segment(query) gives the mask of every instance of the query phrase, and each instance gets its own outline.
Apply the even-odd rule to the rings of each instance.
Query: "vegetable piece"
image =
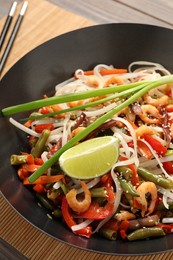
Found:
[[[96,220],[99,220],[107,218],[108,216],[112,214],[113,210],[113,204],[108,202],[104,207],[98,206],[100,205],[96,202],[92,202],[88,210],[83,213],[80,213],[79,216],[84,218]]]
[[[41,134],[36,144],[32,149],[32,151],[31,151],[33,156],[36,157],[40,157],[40,156],[43,151],[48,138],[50,134],[50,130],[46,129],[41,133]]]
[[[149,84],[146,84],[140,85],[141,89],[131,96],[125,101],[120,104],[116,107],[102,116],[92,123],[86,128],[75,136],[69,141],[61,148],[47,161],[34,173],[28,178],[30,178],[30,182],[33,182],[40,176],[50,167],[56,162],[57,162],[62,153],[73,146],[82,139],[102,124],[107,120],[111,118],[112,118],[112,116],[120,111],[132,103],[137,99],[146,93],[150,90],[158,86],[163,84],[170,83],[173,81],[173,75],[169,76],[166,76]]]
[[[169,179],[167,179],[159,175],[154,174],[148,170],[144,168],[140,167],[139,166],[138,171],[139,176],[140,176],[145,180],[150,181],[154,183],[155,183],[155,184],[167,189],[172,189],[173,187],[173,181]]]
[[[42,133],[43,131],[43,130],[47,129],[51,131],[54,130],[54,125],[50,123],[46,123],[48,124],[40,124],[35,126],[35,131],[38,133]]]
[[[129,167],[123,166],[118,166],[117,168],[116,166],[116,171],[121,175],[128,181],[131,180],[132,175],[132,171]]]
[[[54,209],[53,213],[52,211],[53,216],[57,218],[61,218],[62,216],[62,211],[60,209],[56,208],[57,209]]]
[[[151,136],[146,134],[144,134],[140,137],[143,138],[144,138],[144,140],[148,142],[151,146],[157,153],[157,154],[161,156],[165,155],[166,151],[167,153],[167,148],[164,146],[157,140]]]
[[[128,235],[127,234],[127,239],[130,241],[139,240],[148,238],[153,237],[157,237],[164,236],[166,235],[163,229],[164,228],[156,227],[157,226],[153,227],[145,228],[138,229]]]
[[[39,193],[44,193],[45,192],[45,188],[44,185],[43,185],[39,183],[37,184],[35,184],[33,188],[33,190],[34,190]]]
[[[119,178],[118,179],[122,188],[124,192],[133,196],[138,197],[140,196],[135,189],[131,184],[131,183],[126,181],[125,179]]]
[[[99,197],[97,198],[101,197],[106,198],[108,196],[108,192],[106,188],[104,187],[97,187],[99,188],[94,188],[90,189],[91,197]]]
[[[153,157],[152,153],[146,144],[139,139],[138,141],[137,139],[137,144],[138,152],[143,156],[148,159],[151,159]]]
[[[102,227],[101,229],[100,227],[99,233],[101,236],[109,240],[112,240],[113,241],[117,239],[117,232],[112,229]]]
[[[163,162],[163,168],[168,172],[166,173],[173,174],[173,162],[168,162],[170,161],[166,162]]]
[[[100,73],[102,76],[114,74],[118,74],[127,73],[127,69],[104,69],[100,70]]]
[[[129,220],[129,230],[134,230],[144,227],[150,227],[155,226],[157,225],[159,221],[159,217],[157,215],[153,215],[151,216],[150,216],[142,218],[135,219],[133,220]]]
[[[55,207],[51,201],[45,196],[39,193],[36,193],[36,196],[42,205],[47,209],[53,211]]]
[[[25,171],[32,173],[30,172],[35,172],[39,167],[40,169],[40,165],[32,164],[24,164],[20,167],[25,170],[27,170]]]
[[[11,165],[20,165],[26,163],[34,163],[34,159],[32,155],[30,154],[25,154],[19,155],[13,154],[12,156],[11,154],[10,161]]]
[[[62,200],[62,214],[63,218],[70,229],[71,229],[71,227],[76,225],[76,223],[70,213],[69,208],[66,197],[64,196]],[[81,236],[86,236],[84,237],[90,238],[92,234],[92,227],[90,226],[88,226],[86,227],[76,231],[72,231],[75,233]]]
[[[166,234],[170,233],[173,233],[173,224],[168,224],[158,223],[157,226],[163,228],[163,229]]]
[[[114,74],[120,74],[127,73],[127,69],[119,69],[114,68],[110,69],[102,69],[101,68],[100,73],[102,76]],[[84,75],[88,76],[93,75],[94,75],[94,71],[92,70],[86,70],[88,71],[84,71]],[[74,75],[75,77],[76,79],[76,75]]]
[[[25,178],[23,181],[24,186],[25,185],[34,184],[39,184],[37,183],[41,184],[54,183],[62,179],[63,177],[64,179],[64,175],[56,175],[50,176],[46,175],[44,176],[40,176],[36,181],[31,183],[29,180],[29,178]]]

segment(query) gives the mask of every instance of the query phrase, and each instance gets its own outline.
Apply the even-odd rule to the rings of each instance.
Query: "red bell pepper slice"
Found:
[[[115,194],[112,186],[108,187],[106,187],[107,193],[107,201],[109,202],[113,202],[115,198]]]
[[[69,207],[66,197],[64,196],[62,200],[62,207],[61,205],[62,213],[63,217],[66,223],[71,230],[71,228],[72,226],[77,225],[70,213]],[[90,238],[92,234],[92,227],[90,226],[88,226],[86,227],[76,231],[72,231],[76,234],[81,235],[79,236],[84,236],[88,238]]]
[[[113,231],[118,231],[119,229],[119,222],[118,221],[114,219],[110,219],[109,221],[104,224],[104,227],[110,229],[115,230]]]
[[[54,125],[50,123],[46,123],[48,124],[44,124],[36,125],[35,127],[35,131],[38,133],[42,133],[43,130],[47,129],[51,131],[54,130]]]
[[[157,140],[151,136],[146,134],[144,134],[140,137],[143,138],[144,138],[144,140],[148,142],[151,146],[157,153],[159,156],[165,156],[163,155],[167,152],[167,148],[164,146]]]
[[[92,202],[89,208],[86,212],[82,213],[81,213],[78,215],[84,218],[96,220],[101,220],[106,218],[111,214],[112,214],[114,206],[113,205],[113,204],[108,202],[104,207],[98,206],[100,205],[96,202]]]
[[[39,184],[35,184],[33,187],[33,191],[34,190],[39,193],[44,193],[45,192],[45,188],[43,184],[37,183]]]
[[[137,140],[137,148],[139,153],[143,156],[148,159],[151,159],[153,155],[152,154],[150,150],[146,144],[140,140]]]
[[[158,223],[157,226],[162,227],[164,229],[165,233],[173,233],[173,224],[168,224]]]
[[[169,162],[163,162],[163,167],[166,171],[167,173],[172,174],[173,174],[173,162],[167,161]]]

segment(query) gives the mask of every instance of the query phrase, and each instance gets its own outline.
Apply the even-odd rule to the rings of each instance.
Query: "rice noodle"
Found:
[[[39,134],[33,130],[27,127],[26,127],[15,120],[11,117],[10,116],[9,120],[11,123],[19,129],[28,134],[32,136],[38,137],[41,135]]]
[[[148,66],[147,69],[148,73],[149,72],[157,71],[158,70],[162,72],[166,75],[170,75],[170,72],[167,70],[160,64],[152,62],[144,61],[134,61],[136,62],[132,62],[129,66],[128,69],[131,73],[132,71],[132,67],[136,65],[139,66],[144,65],[145,67],[140,67],[140,71],[141,70],[145,69],[146,70],[146,66]],[[137,71],[139,70],[134,70]]]
[[[100,182],[100,177],[96,177],[98,178],[95,178],[89,182],[87,183],[86,184],[88,189],[90,189],[96,185]],[[77,188],[77,194],[79,194],[83,192],[83,188],[79,188],[78,190]]]
[[[98,116],[103,114],[109,111],[117,106],[117,105],[116,103],[112,103],[108,105],[103,107],[103,108],[92,111],[86,111],[84,112],[87,117],[89,117]]]
[[[74,232],[82,229],[83,228],[84,228],[91,224],[93,221],[92,219],[88,219],[86,220],[81,223],[77,225],[75,225],[71,227],[72,231],[74,231]]]

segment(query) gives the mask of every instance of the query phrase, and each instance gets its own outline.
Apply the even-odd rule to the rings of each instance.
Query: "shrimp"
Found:
[[[79,106],[84,104],[84,101],[82,100],[78,100],[80,101],[71,101],[67,103],[69,107],[73,108],[74,107]]]
[[[95,75],[90,75],[92,76],[87,76],[86,79],[86,84],[90,86],[91,87],[98,88],[99,87],[101,83],[97,76]]]
[[[156,185],[152,182],[148,182],[143,182],[137,189],[137,193],[141,196],[137,197],[134,197],[134,202],[137,202],[137,204],[141,210],[141,213],[142,217],[143,217],[150,214],[154,211],[156,203],[157,197],[157,189]],[[149,203],[147,202],[146,195],[149,194],[150,194],[151,198]]]
[[[105,87],[106,86],[107,87],[110,85],[116,84],[119,85],[123,85],[124,83],[124,82],[121,78],[117,77],[113,76],[115,77],[112,77],[106,81]]]
[[[164,106],[168,104],[168,99],[170,98],[166,95],[164,95],[158,98],[152,98],[152,97],[148,95],[144,95],[144,100],[145,100],[147,104],[154,105],[152,106],[158,107],[159,105]]]
[[[171,137],[173,140],[173,123],[172,123],[170,129],[171,133]]]
[[[85,197],[82,201],[77,200],[76,196],[77,194],[77,190],[75,189],[70,190],[66,195],[66,198],[69,205],[72,210],[78,213],[81,213],[86,211],[89,207],[91,203],[91,194],[87,187],[88,186],[84,183],[86,182],[81,181],[81,185],[84,191]]]
[[[86,128],[84,127],[78,127],[72,131],[72,136],[75,136],[81,132]]]
[[[136,129],[135,128],[136,137],[138,138],[144,134],[144,133],[150,135],[157,134],[157,132],[153,130],[150,126],[144,125],[141,126]]]
[[[145,123],[150,124],[158,124],[160,122],[161,116],[159,113],[159,111],[155,106],[151,105],[147,104],[149,105],[141,105],[141,108],[142,112],[139,116]]]
[[[136,218],[135,214],[132,213],[128,211],[122,210],[122,212],[121,210],[119,214],[118,212],[115,216],[115,219],[118,221],[128,220],[135,219]]]

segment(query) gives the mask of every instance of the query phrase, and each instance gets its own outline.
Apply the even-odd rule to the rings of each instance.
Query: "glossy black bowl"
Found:
[[[32,51],[15,64],[3,78],[0,83],[0,108],[37,99],[42,98],[45,93],[49,95],[54,93],[54,86],[58,83],[67,79],[72,76],[75,70],[79,68],[86,69],[92,69],[96,64],[103,63],[108,65],[112,64],[116,67],[126,68],[129,63],[138,60],[150,61],[160,63],[173,73],[173,31],[169,29],[154,26],[134,24],[109,24],[105,25],[100,25],[74,31],[55,38],[43,44]],[[173,249],[173,235],[142,241],[129,242],[120,240],[114,241],[108,241],[96,235],[90,239],[86,239],[75,235],[60,221],[49,219],[46,214],[46,210],[38,206],[34,194],[27,188],[22,185],[17,176],[15,167],[10,167],[9,158],[12,153],[17,153],[22,150],[27,150],[26,136],[20,131],[10,125],[8,119],[0,116],[0,184],[1,190],[4,196],[14,209],[33,225],[54,238],[74,246],[91,251],[115,255],[138,255],[165,252]],[[27,113],[14,116],[17,119],[27,115]]]

